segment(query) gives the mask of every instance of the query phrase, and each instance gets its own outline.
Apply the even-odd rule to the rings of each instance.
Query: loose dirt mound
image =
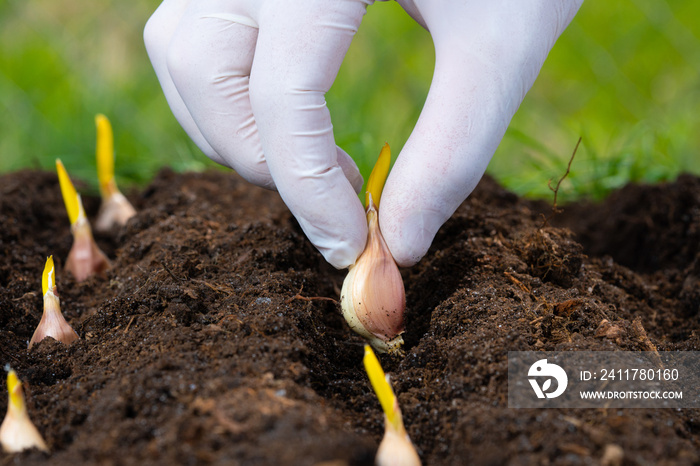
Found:
[[[10,363],[24,381],[30,414],[52,450],[50,457],[36,451],[14,455],[17,464],[309,464],[338,459],[337,464],[370,464],[383,431],[383,418],[362,366],[363,341],[348,330],[336,303],[311,297],[337,298],[344,273],[331,269],[311,246],[277,195],[250,186],[231,173],[184,174],[162,171],[147,189],[129,196],[139,212],[120,232],[96,238],[115,265],[106,275],[78,284],[62,268],[72,241],[56,177],[48,172],[21,172],[0,177],[0,364]],[[700,181],[684,176],[677,183],[654,187],[632,187],[618,192],[603,206],[574,206],[577,238],[570,230],[544,226],[536,205],[520,199],[486,178],[439,233],[430,251],[418,266],[404,271],[408,308],[405,358],[381,357],[399,396],[407,429],[425,464],[597,464],[612,444],[622,447],[626,464],[698,464],[700,414],[697,410],[625,409],[520,410],[507,408],[507,351],[526,350],[695,350],[699,350],[700,266]],[[64,314],[82,338],[68,347],[49,339],[29,351],[26,346],[42,314],[41,273],[48,254],[57,261],[57,283]],[[93,219],[99,200],[86,197],[86,208]],[[0,411],[4,414],[8,400],[0,393]]]

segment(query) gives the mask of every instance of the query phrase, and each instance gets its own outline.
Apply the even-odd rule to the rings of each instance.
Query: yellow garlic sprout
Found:
[[[366,212],[368,223],[368,236],[366,248],[354,264],[350,266],[341,291],[341,305],[345,319],[353,330],[368,340],[371,345],[379,352],[399,352],[403,343],[405,300],[405,289],[399,269],[385,242],[380,230],[378,220],[378,211],[381,194],[389,169],[391,156],[389,146],[385,144],[369,178],[366,196]]]
[[[21,383],[18,378],[14,370],[8,368],[7,385],[9,396],[8,407],[6,415],[0,428],[0,443],[5,451],[9,453],[20,452],[27,449],[36,448],[48,453],[49,450],[41,435],[31,421],[28,415],[24,396]]]
[[[107,231],[123,225],[136,214],[134,207],[118,189],[114,175],[114,154],[113,133],[111,125],[106,115],[98,114],[95,118],[97,133],[97,144],[96,155],[99,184],[102,201],[95,224],[96,231]]]
[[[372,386],[379,400],[385,415],[385,433],[377,451],[375,462],[376,466],[420,466],[421,461],[404,427],[400,407],[386,375],[384,373],[378,360],[369,345],[365,345],[364,365]]]
[[[29,348],[49,336],[62,343],[69,344],[80,338],[69,324],[68,324],[63,315],[60,308],[60,301],[56,293],[54,261],[51,255],[47,260],[42,277],[42,286],[44,305],[43,314],[39,324],[36,329],[29,344]]]
[[[97,273],[101,273],[108,269],[111,265],[107,257],[95,243],[90,225],[85,214],[80,195],[76,191],[61,161],[57,158],[56,165],[62,194],[71,225],[71,230],[74,241],[66,261],[65,269],[73,274],[76,280],[80,282]]]

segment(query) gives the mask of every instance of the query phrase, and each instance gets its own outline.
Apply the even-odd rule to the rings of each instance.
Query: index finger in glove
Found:
[[[352,0],[330,2],[323,0],[302,2],[272,2],[261,9],[259,17],[260,29],[250,81],[250,99],[270,172],[281,196],[299,222],[306,235],[332,265],[341,268],[351,265],[363,249],[366,240],[367,226],[363,208],[353,188],[341,169],[334,140],[330,114],[325,101],[325,94],[333,83],[345,54],[365,12],[367,2]]]
[[[426,102],[415,128],[394,165],[383,192],[380,225],[388,246],[399,266],[414,265],[428,250],[438,230],[472,191],[482,176],[512,117],[533,83],[547,55],[557,38],[569,23],[580,5],[580,1],[554,0],[515,2],[498,0],[458,2],[447,5],[433,1],[402,0],[418,8],[434,40],[436,51],[435,73]]]

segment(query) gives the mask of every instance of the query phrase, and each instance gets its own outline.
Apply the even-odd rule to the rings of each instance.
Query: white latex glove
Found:
[[[207,156],[238,171],[243,177],[260,186],[277,189],[311,241],[331,264],[341,269],[353,263],[364,247],[367,231],[364,211],[356,194],[363,182],[352,159],[335,145],[325,98],[370,0],[165,0],[148,22],[144,33],[147,50],[169,103],[178,121]],[[424,255],[438,229],[477,185],[512,116],[535,79],[550,48],[578,10],[581,0],[424,1],[398,1],[407,12],[431,32],[436,48],[436,69],[428,98],[417,125],[394,166],[383,192],[379,223],[393,255],[400,265],[412,265]]]
[[[399,0],[404,9],[430,32],[435,46],[436,56],[434,75],[426,102],[416,125],[391,171],[382,195],[379,216],[382,233],[397,263],[403,266],[413,265],[426,253],[437,231],[472,191],[481,178],[511,119],[534,82],[551,47],[576,14],[583,0],[469,0],[465,1]]]
[[[367,2],[355,0],[334,1],[330,0],[165,0],[149,20],[144,31],[146,48],[173,113],[194,142],[212,159],[232,168],[252,183],[278,191],[310,240],[333,266],[343,268],[353,263],[364,248],[367,232],[365,215],[358,195],[364,181],[351,157],[335,145],[329,112],[324,97],[334,80],[352,39],[366,10]]]

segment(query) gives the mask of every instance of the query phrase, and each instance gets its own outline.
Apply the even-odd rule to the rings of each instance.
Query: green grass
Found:
[[[542,178],[556,178],[564,173],[567,161],[579,136],[584,140],[576,156],[571,174],[562,187],[566,198],[591,197],[599,200],[612,190],[629,182],[653,183],[674,179],[682,171],[700,174],[700,158],[696,155],[700,142],[700,112],[700,24],[696,19],[700,13],[700,3],[689,1],[626,0],[617,2],[585,2],[576,18],[553,49],[537,81],[513,120],[489,170],[504,183],[519,193],[538,197],[549,194]]]
[[[562,200],[587,196],[598,199],[627,182],[657,182],[674,179],[681,171],[699,174],[700,120],[700,3],[692,1],[628,0],[597,2],[589,0],[553,49],[539,77],[512,122],[489,168],[489,173],[519,194],[536,197],[551,196],[546,182],[562,175],[579,135],[584,137],[571,171],[560,192]],[[73,177],[85,180],[96,190],[94,114],[103,112],[111,119],[115,133],[118,183],[122,186],[147,183],[164,164],[178,171],[203,169],[212,165],[189,140],[170,113],[145,52],[142,39],[143,26],[158,2],[137,2],[54,0],[5,0],[0,8],[0,173],[29,168],[53,169],[55,158],[60,157]],[[434,55],[429,35],[417,25],[393,2],[378,2],[370,8],[328,98],[337,142],[355,158],[366,177],[384,141],[398,154],[419,115],[431,78]]]

